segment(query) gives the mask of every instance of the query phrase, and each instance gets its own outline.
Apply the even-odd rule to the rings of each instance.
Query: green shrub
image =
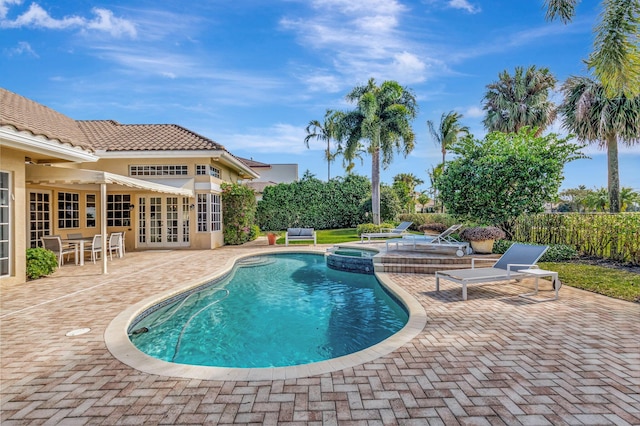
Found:
[[[414,230],[418,230],[421,225],[432,223],[440,223],[445,224],[447,228],[455,224],[460,222],[456,220],[453,216],[447,214],[441,213],[412,213],[410,214],[403,214],[399,215],[398,219],[403,222],[408,221],[412,222],[410,229]]]
[[[562,244],[549,244],[549,247],[539,261],[542,262],[561,262],[574,259],[578,256],[577,250],[570,246]],[[501,254],[506,253],[507,249],[515,242],[506,240],[499,240],[494,242],[493,253]]]
[[[367,221],[363,204],[366,199],[370,197],[371,183],[366,177],[354,175],[333,178],[328,182],[321,181],[309,173],[305,173],[302,179],[296,182],[279,184],[265,188],[262,200],[258,202],[257,215],[257,222],[261,229],[270,231],[285,230],[290,227],[312,227],[317,230],[328,229],[354,228],[357,224]]]
[[[250,229],[250,233],[249,237],[250,241],[253,241],[254,240],[260,235],[261,231],[259,227],[260,226],[253,224]]]
[[[564,214],[548,214],[526,215],[519,217],[515,222],[513,228],[514,240],[534,242],[540,244],[566,244],[576,248],[578,252],[585,255],[611,259],[616,261],[640,264],[640,213],[594,214],[568,213]]]
[[[54,272],[58,266],[57,256],[51,251],[39,247],[37,248],[29,248],[26,252],[26,274],[29,279],[36,279],[50,274]]]
[[[384,232],[382,230],[393,229],[397,226],[392,223],[381,223],[380,225],[376,225],[372,223],[361,224],[357,225],[356,232],[358,236],[364,233],[373,233]]]
[[[255,194],[253,190],[243,185],[223,183],[222,186],[222,202],[224,227],[223,231],[225,244],[236,245],[242,244],[252,239],[253,231],[252,227],[255,225],[256,205]]]
[[[428,223],[418,226],[418,230],[423,232],[427,231],[431,231],[431,232],[440,234],[449,228],[448,226],[442,223],[438,222],[431,222],[433,223]]]

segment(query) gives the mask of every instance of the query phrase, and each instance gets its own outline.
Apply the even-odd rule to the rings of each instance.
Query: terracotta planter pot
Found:
[[[492,239],[488,240],[470,241],[472,249],[475,253],[486,254],[491,254],[493,248],[494,242],[495,241]]]
[[[275,245],[277,239],[277,235],[275,234],[267,234],[268,244],[271,245]]]

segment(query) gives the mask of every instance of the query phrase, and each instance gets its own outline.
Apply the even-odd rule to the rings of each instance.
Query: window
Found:
[[[107,194],[107,227],[119,227],[130,226],[130,195],[126,194]]]
[[[208,175],[216,178],[220,178],[221,174],[220,170],[218,168],[208,165],[196,165],[196,175]]]
[[[50,235],[52,226],[50,213],[51,211],[51,204],[52,198],[50,192],[41,192],[31,191],[29,194],[29,247],[32,248],[39,247],[41,243],[40,237],[47,235]]]
[[[211,231],[221,231],[221,196],[217,194],[211,194]]]
[[[197,228],[198,232],[207,232],[220,231],[222,227],[221,195],[216,194],[197,194]]]
[[[86,212],[85,211],[86,227],[91,228],[96,227],[96,194],[86,194],[86,202],[85,206]]]
[[[77,228],[80,226],[79,219],[79,193],[58,192],[58,228],[62,229]]]
[[[10,273],[10,231],[11,227],[10,218],[10,198],[9,173],[5,172],[0,172],[0,276],[8,276]]]
[[[185,165],[130,165],[129,168],[129,176],[165,176],[188,175],[188,167]]]

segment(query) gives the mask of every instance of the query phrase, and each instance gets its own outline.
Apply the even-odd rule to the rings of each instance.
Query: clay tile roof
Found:
[[[271,168],[271,165],[264,163],[259,162],[252,159],[248,159],[241,157],[235,157],[247,166],[253,168]]]
[[[223,146],[209,139],[178,125],[170,124],[121,124],[112,120],[82,120],[77,122],[96,150],[115,151],[154,151],[177,150],[226,150]]]
[[[80,129],[75,120],[36,102],[0,87],[0,125],[9,125],[20,131],[26,131],[36,136],[41,136],[92,151],[92,147],[84,133]]]

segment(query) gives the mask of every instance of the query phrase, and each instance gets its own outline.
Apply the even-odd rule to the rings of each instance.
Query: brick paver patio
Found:
[[[421,302],[429,319],[421,334],[393,353],[356,367],[308,378],[253,382],[209,381],[166,377],[138,372],[114,358],[106,348],[103,335],[110,321],[126,307],[226,267],[236,255],[262,251],[268,246],[252,246],[202,251],[134,252],[109,262],[110,274],[100,276],[100,265],[65,265],[51,277],[11,287],[2,284],[0,320],[1,380],[0,423],[4,425],[165,424],[191,424],[490,425],[609,425],[640,425],[640,306],[563,286],[558,301],[536,304],[516,296],[527,286],[502,284],[470,288],[468,302],[460,301],[460,286],[445,282],[437,294],[432,275],[391,274],[391,278]],[[92,331],[68,338],[65,333],[86,326]]]

